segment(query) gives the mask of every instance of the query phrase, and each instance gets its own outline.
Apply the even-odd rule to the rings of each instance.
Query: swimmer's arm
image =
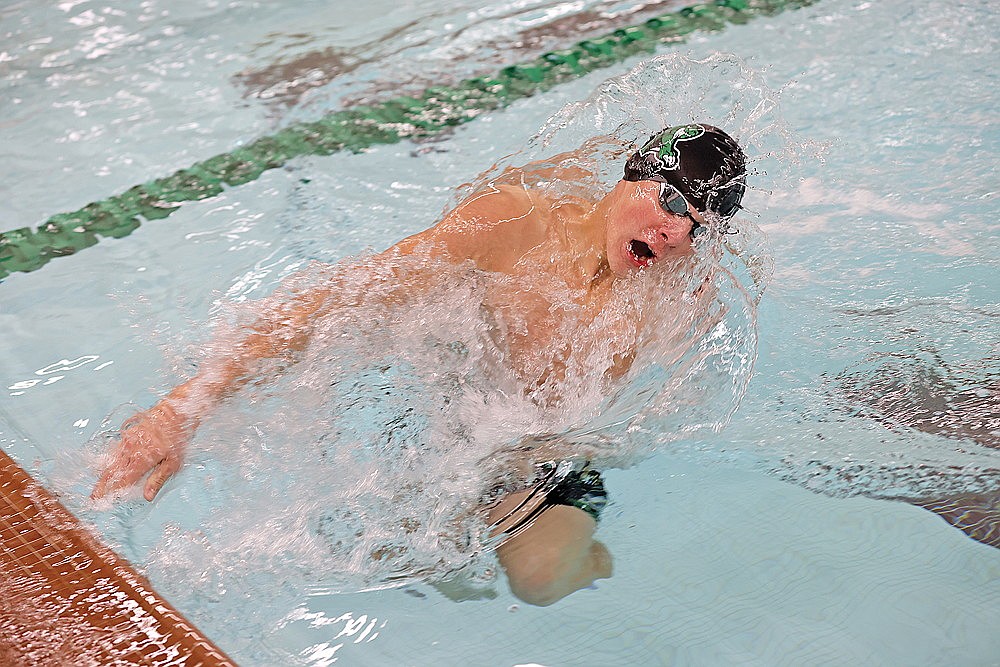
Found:
[[[305,348],[313,333],[313,324],[328,314],[365,306],[357,300],[357,288],[346,290],[341,288],[343,281],[379,288],[364,291],[366,305],[403,306],[415,297],[434,287],[436,271],[423,269],[417,264],[395,261],[414,252],[418,245],[401,243],[324,285],[292,293],[281,291],[259,303],[260,315],[244,333],[232,334],[232,342],[222,339],[214,347],[225,352],[202,363],[197,374],[173,389],[155,405],[126,421],[92,493],[94,499],[138,483],[147,473],[151,473],[144,486],[144,498],[152,500],[166,481],[179,470],[187,444],[202,421],[220,402],[256,377],[262,361],[270,359],[293,360],[294,353]]]
[[[305,291],[290,298],[270,297],[264,313],[246,336],[234,343],[224,356],[205,362],[196,376],[172,389],[159,403],[127,420],[91,496],[97,499],[133,484],[152,471],[144,487],[144,497],[151,501],[169,477],[179,470],[185,447],[204,416],[219,402],[249,381],[261,360],[286,356],[305,347],[312,332],[311,323],[332,309],[351,307],[340,300],[336,286]],[[388,261],[389,273],[396,277],[392,288],[379,292],[385,305],[404,306],[413,296],[434,288],[435,274],[400,268],[392,260],[419,253],[431,259],[457,264],[470,260],[485,271],[508,271],[516,260],[544,234],[544,221],[533,215],[537,203],[525,184],[524,173],[538,174],[549,178],[585,175],[548,162],[508,171],[511,177],[468,198],[434,227],[408,238],[373,258],[374,265]],[[375,280],[379,271],[372,267],[368,277]]]
[[[195,408],[210,408],[248,382],[261,361],[290,355],[305,348],[311,336],[313,320],[332,306],[331,291],[327,289],[315,289],[298,294],[287,300],[282,297],[271,297],[264,302],[263,312],[249,328],[249,332],[226,350],[224,355],[203,364],[197,375],[173,389],[162,401],[178,405],[193,403]],[[193,429],[201,422],[197,410],[185,410],[186,416]]]
[[[153,471],[143,487],[145,500],[152,500],[166,481],[179,470],[187,444],[203,418],[223,399],[248,382],[260,361],[287,355],[304,347],[311,332],[310,322],[331,302],[329,290],[311,290],[280,302],[274,297],[265,302],[264,313],[250,329],[250,333],[235,341],[224,354],[203,364],[196,375],[173,389],[153,407],[137,414],[123,424],[119,440],[115,444],[91,495],[98,498],[135,484],[148,472]]]

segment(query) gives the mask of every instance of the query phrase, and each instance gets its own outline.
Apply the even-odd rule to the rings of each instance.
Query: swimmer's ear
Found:
[[[694,239],[704,235],[708,231],[706,225],[696,224],[692,229],[690,233],[691,238]]]

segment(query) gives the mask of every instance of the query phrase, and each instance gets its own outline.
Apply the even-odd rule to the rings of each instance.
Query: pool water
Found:
[[[4,280],[0,302],[3,446],[150,576],[155,586],[240,664],[675,665],[748,664],[989,665],[1000,655],[1000,551],[970,539],[925,509],[894,500],[997,490],[1000,476],[997,379],[1000,372],[996,159],[1000,141],[994,56],[1000,19],[988,3],[828,1],[693,39],[680,50],[697,62],[721,50],[746,63],[749,90],[706,89],[700,102],[690,91],[733,66],[675,65],[692,77],[650,94],[656,100],[678,96],[678,113],[706,112],[721,123],[736,99],[776,99],[777,107],[756,123],[738,119],[757,154],[758,182],[745,203],[751,220],[767,233],[774,270],[757,313],[759,356],[746,395],[725,430],[699,430],[605,475],[612,501],[597,533],[615,555],[615,576],[543,610],[520,604],[480,559],[452,598],[420,580],[386,588],[316,567],[298,538],[313,529],[298,512],[268,511],[275,488],[310,464],[293,448],[266,452],[281,412],[273,405],[302,397],[287,385],[261,397],[271,401],[268,420],[240,424],[249,409],[238,399],[204,435],[204,441],[242,443],[196,453],[153,505],[127,498],[111,509],[86,500],[101,433],[190,373],[216,321],[272,291],[280,280],[313,260],[330,261],[383,247],[437,220],[455,190],[504,156],[545,154],[530,138],[564,105],[586,99],[606,78],[625,74],[641,57],[561,86],[431,140],[320,158],[304,158],[119,239]],[[366,5],[143,2],[140,7],[67,2],[50,9],[12,2],[0,9],[1,150],[8,168],[2,199],[4,229],[30,225],[247,142],[287,123],[406,89],[487,72],[534,55],[517,49],[533,35],[617,11],[634,23],[673,6],[665,3],[460,3]],[[301,503],[323,492],[290,484],[287,493]],[[276,478],[253,463],[288,465]],[[258,459],[246,461],[246,443],[256,443]]]

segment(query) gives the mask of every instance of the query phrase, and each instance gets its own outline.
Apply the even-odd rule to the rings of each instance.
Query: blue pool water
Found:
[[[187,467],[152,506],[133,499],[95,508],[86,498],[104,419],[114,424],[189,373],[216,320],[273,290],[279,280],[314,259],[330,261],[388,244],[435,221],[456,187],[526,146],[551,115],[640,63],[640,57],[491,114],[434,141],[375,148],[363,154],[305,158],[133,233],[4,281],[0,298],[3,446],[147,573],[155,586],[241,664],[674,665],[759,664],[990,665],[1000,651],[1000,551],[970,539],[926,510],[895,500],[998,489],[997,441],[1000,362],[996,157],[1000,143],[995,52],[1000,19],[989,3],[823,1],[811,7],[694,38],[680,52],[697,61],[725,51],[747,66],[745,77],[728,66],[671,65],[690,77],[668,81],[650,97],[707,113],[721,124],[735,100],[775,100],[776,108],[757,121],[737,119],[757,153],[757,186],[747,199],[750,219],[768,235],[774,271],[758,310],[759,356],[746,394],[728,426],[719,433],[700,431],[606,475],[612,502],[598,532],[615,556],[615,576],[544,610],[519,604],[483,558],[474,562],[466,601],[454,602],[426,583],[383,588],[341,563],[328,564],[304,538],[337,473],[313,470],[307,424],[309,398],[287,384],[264,396],[264,416],[252,420],[240,398],[200,435]],[[152,3],[67,3],[49,9],[11,2],[0,8],[0,149],[7,167],[0,208],[4,229],[29,225],[237,146],[285,124],[411,86],[487,72],[535,54],[517,49],[532,27],[562,25],[603,10],[643,18],[642,3],[369,3],[348,8],[320,3]],[[712,87],[713,72],[746,88]],[[287,483],[285,506],[264,495]]]

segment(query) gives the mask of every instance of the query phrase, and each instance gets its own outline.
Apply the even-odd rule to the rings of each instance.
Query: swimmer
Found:
[[[559,381],[565,373],[566,352],[574,342],[560,339],[560,318],[596,318],[608,303],[615,281],[692,254],[692,240],[712,220],[726,220],[738,212],[745,187],[745,155],[735,140],[722,130],[702,123],[669,127],[653,135],[625,164],[623,178],[597,202],[552,202],[541,190],[523,185],[533,174],[549,179],[579,180],[579,168],[552,166],[508,170],[499,180],[467,198],[433,227],[401,241],[354,270],[349,280],[385,284],[387,273],[374,267],[386,267],[395,279],[383,298],[389,306],[404,306],[408,297],[432,284],[432,277],[413,273],[395,274],[393,261],[413,254],[459,266],[471,262],[484,274],[498,278],[489,290],[490,309],[500,317],[515,314],[522,326],[504,328],[511,367],[527,388]],[[196,376],[173,389],[155,405],[127,420],[91,495],[97,499],[139,482],[148,473],[142,495],[151,502],[164,484],[181,467],[184,451],[207,410],[253,378],[261,360],[290,356],[307,346],[314,321],[331,313],[357,307],[333,285],[301,291],[278,303],[268,303],[249,334],[233,347],[227,357],[203,364]],[[568,461],[536,461],[538,473],[531,488],[509,493],[486,511],[495,534],[507,536],[496,549],[514,595],[531,604],[548,605],[611,574],[611,555],[593,536],[606,497],[600,474]],[[576,308],[559,308],[517,282],[528,275],[559,282],[581,296]],[[634,353],[617,356],[607,375],[620,378],[630,367]],[[535,374],[540,353],[550,355],[542,378]]]

